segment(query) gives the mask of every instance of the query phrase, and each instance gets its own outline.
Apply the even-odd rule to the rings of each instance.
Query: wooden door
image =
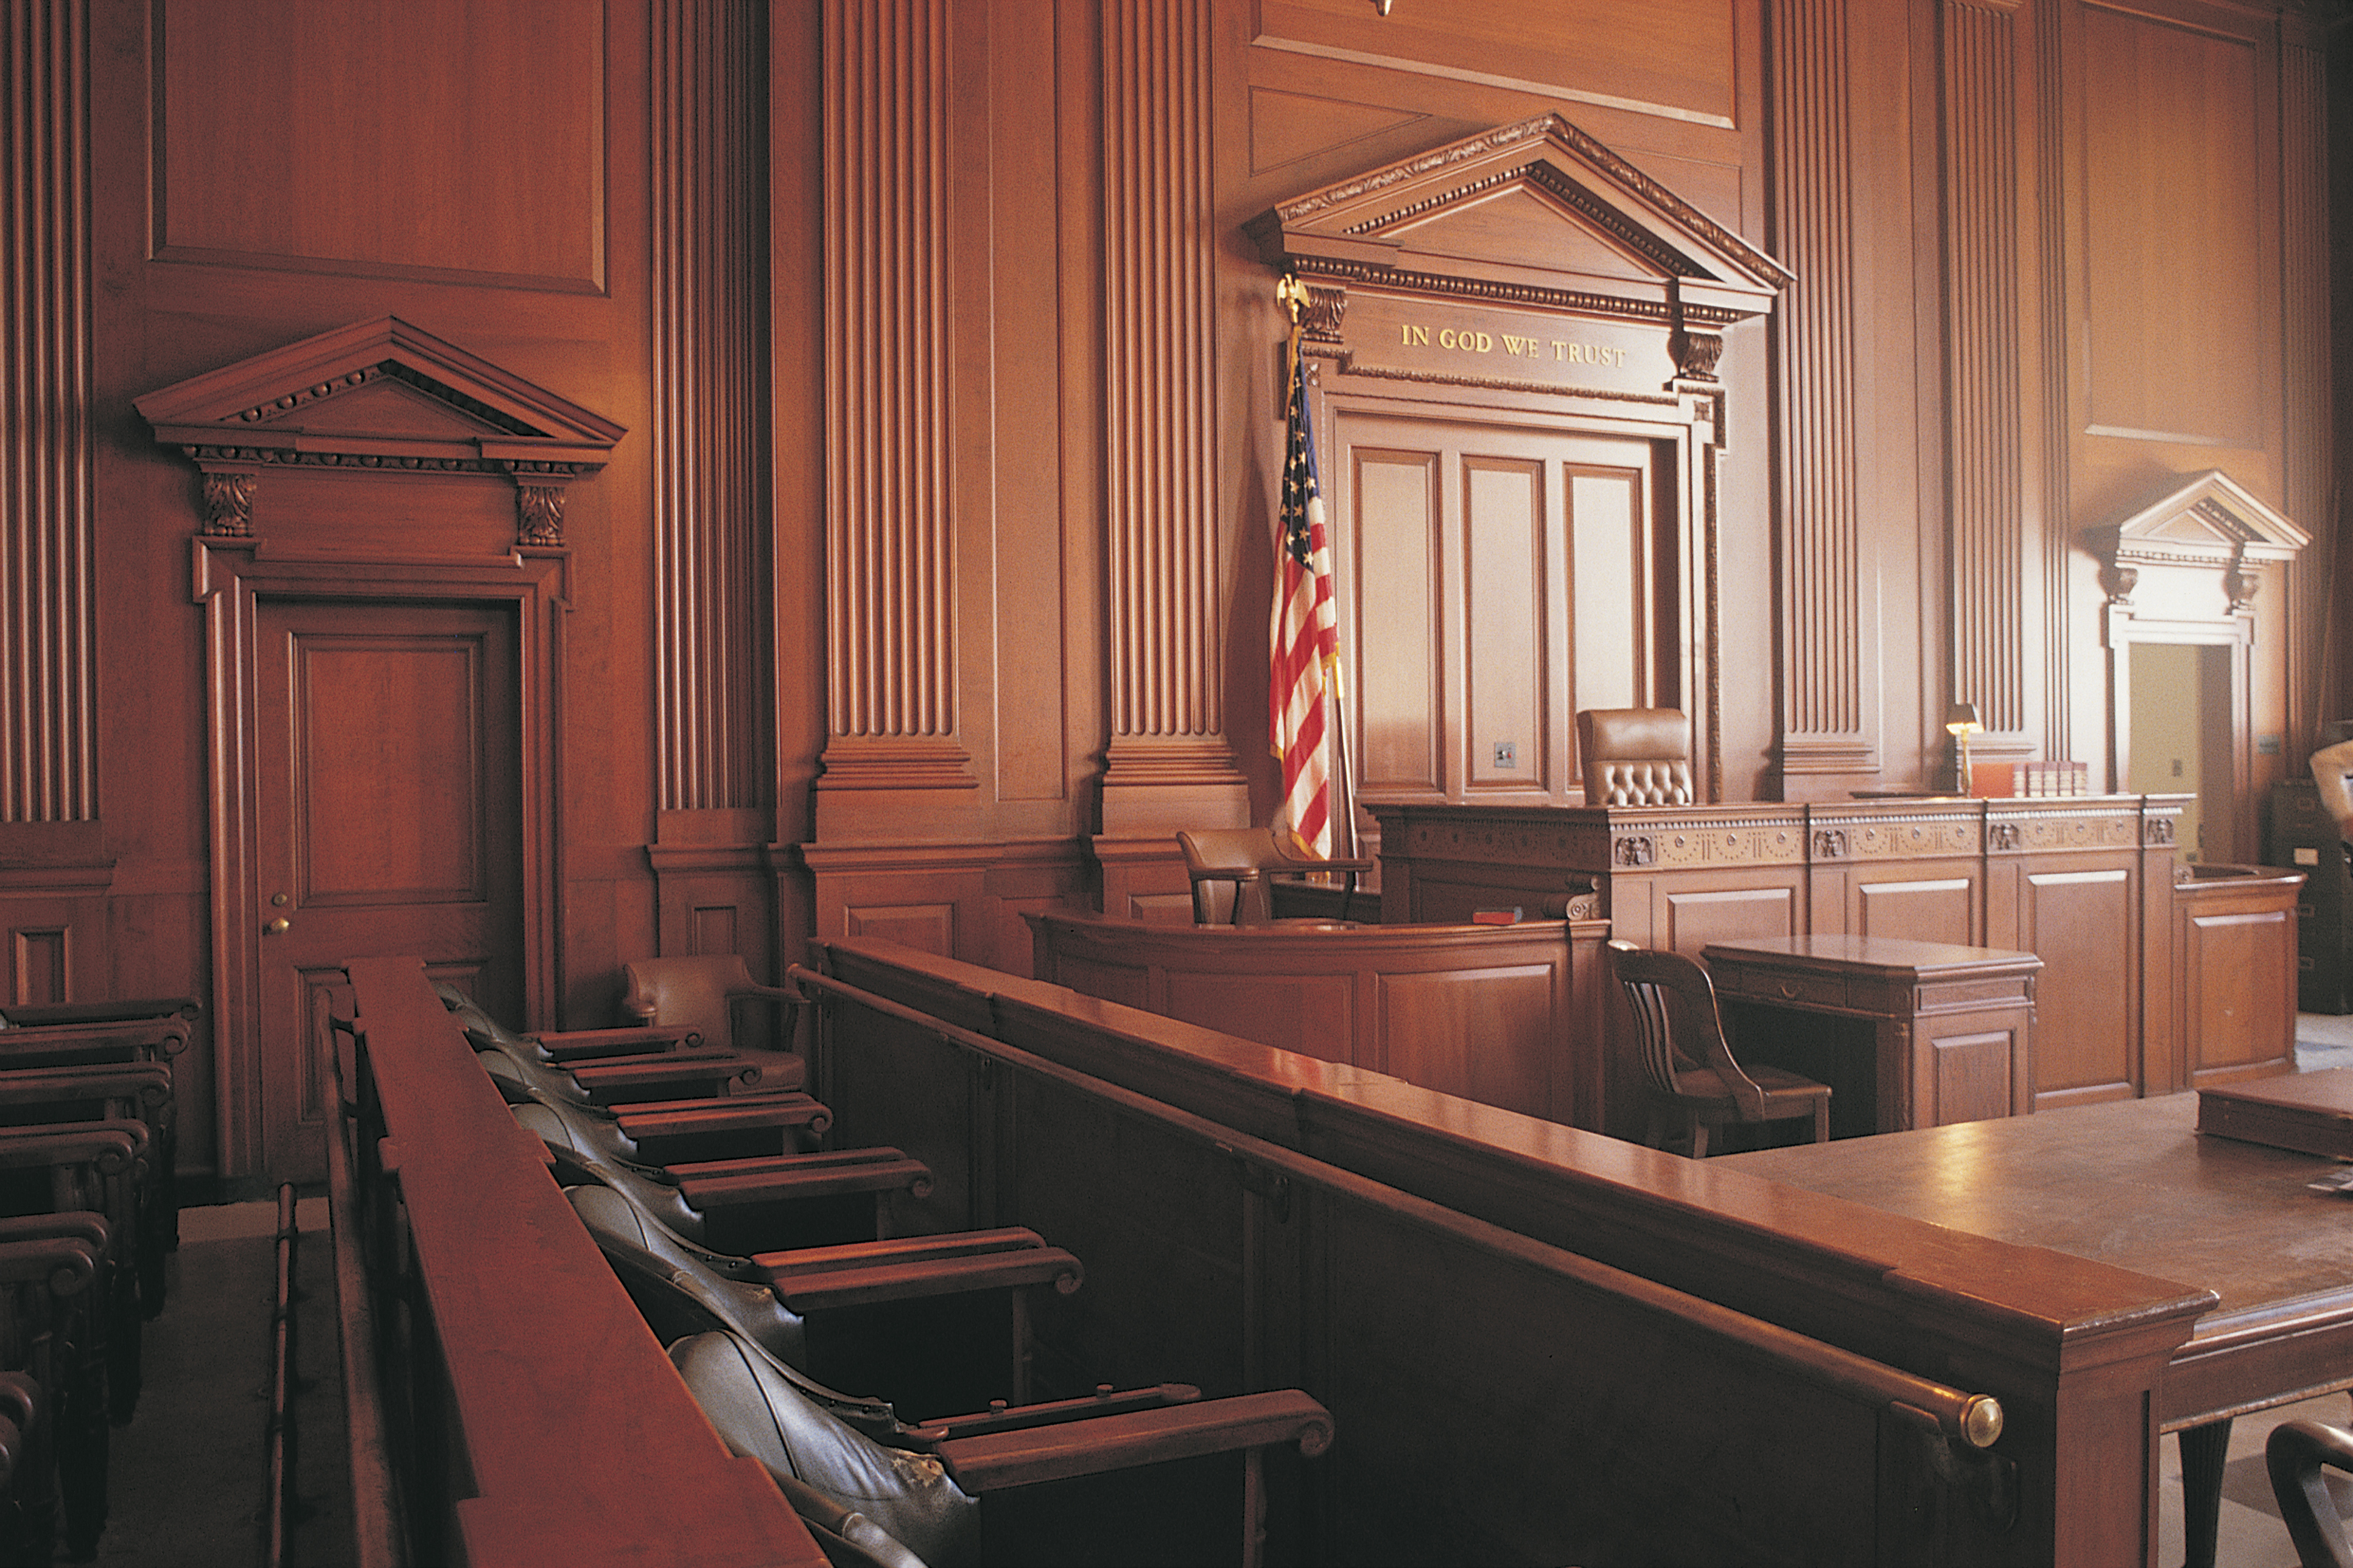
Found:
[[[262,1150],[269,1181],[317,1179],[322,1173],[324,1118],[332,1079],[321,1046],[341,978],[343,962],[355,956],[402,953],[424,957],[433,976],[462,983],[494,1016],[520,1021],[522,993],[520,701],[515,612],[507,604],[264,600],[257,618],[257,779],[259,787],[259,1050]]]

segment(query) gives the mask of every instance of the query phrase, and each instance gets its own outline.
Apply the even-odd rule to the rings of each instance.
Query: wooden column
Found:
[[[2039,624],[2040,573],[2031,570],[2037,493],[2024,408],[2028,363],[2024,308],[2033,297],[2032,209],[2021,201],[2033,168],[2020,154],[2033,146],[2020,107],[2021,32],[2031,41],[2015,0],[1957,0],[1941,10],[1947,488],[1948,686],[1924,694],[1931,722],[1946,700],[1975,702],[1987,731],[1974,745],[1987,761],[2033,752],[2031,674],[2037,653],[2027,629]]]
[[[1102,817],[1106,837],[1167,837],[1179,827],[1245,823],[1249,804],[1226,732],[1220,685],[1226,648],[1215,427],[1214,261],[1208,0],[1110,0],[1103,13],[1104,319],[1110,733]]]
[[[658,715],[656,840],[648,849],[657,880],[657,944],[662,953],[741,952],[764,972],[771,942],[769,847],[774,841],[773,643],[768,632],[765,426],[765,12],[720,0],[663,0],[653,16],[653,507]]]
[[[950,514],[949,190],[949,8],[944,0],[828,0],[825,45],[825,249],[828,736],[817,784],[818,840],[836,818],[858,821],[845,792],[973,790],[976,784],[958,732],[955,536]]]
[[[1777,321],[1780,345],[1782,592],[1781,761],[1785,798],[1800,795],[1804,774],[1870,774],[1877,770],[1878,632],[1874,567],[1867,559],[1857,504],[1854,308],[1858,285],[1852,247],[1852,148],[1845,0],[1775,0],[1767,21],[1774,121],[1774,250],[1797,276]]]
[[[2343,696],[2327,672],[2328,602],[2339,543],[2331,480],[2332,385],[2326,58],[2318,39],[2289,36],[2281,46],[2282,242],[2284,432],[2282,510],[2323,545],[2284,564],[2284,612],[2286,617],[2288,736],[2285,761],[2295,773],[2316,742],[2315,721],[2343,716]]]
[[[73,823],[96,819],[90,340],[91,325],[86,7],[70,0],[6,0],[0,58],[5,87],[0,105],[0,393],[10,405],[0,456],[0,823]]]

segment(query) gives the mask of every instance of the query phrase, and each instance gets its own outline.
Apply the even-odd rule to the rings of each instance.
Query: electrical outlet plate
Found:
[[[1493,747],[1494,765],[1499,768],[1512,768],[1516,766],[1516,746],[1514,742],[1504,741],[1495,742]]]

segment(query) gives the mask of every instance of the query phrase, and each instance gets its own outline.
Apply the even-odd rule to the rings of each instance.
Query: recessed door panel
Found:
[[[1388,448],[1358,448],[1349,461],[1354,528],[1342,531],[1349,558],[1339,566],[1344,580],[1356,583],[1354,626],[1342,629],[1357,651],[1363,745],[1362,789],[1443,789],[1440,765],[1440,638],[1425,635],[1437,615],[1440,509],[1438,453]]]
[[[1472,785],[1542,786],[1546,681],[1542,632],[1546,565],[1544,468],[1535,462],[1472,456],[1462,463],[1466,576],[1470,754],[1466,773]]]

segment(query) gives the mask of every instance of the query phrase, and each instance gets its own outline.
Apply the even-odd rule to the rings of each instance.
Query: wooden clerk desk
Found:
[[[2353,1227],[2348,1197],[2308,1191],[2306,1182],[2338,1166],[2335,1160],[2195,1133],[2199,1096],[2187,1092],[2000,1121],[1922,1130],[1886,1137],[1722,1156],[1714,1163],[1985,1237],[2039,1247],[2215,1291],[2221,1303],[2204,1315],[2161,1374],[2154,1420],[2158,1430],[2181,1434],[2189,1563],[2212,1563],[2220,1492],[2232,1416],[2353,1385]]]
[[[1771,1063],[1831,1085],[1831,1135],[1844,1137],[2023,1114],[2031,1110],[2034,992],[2042,961],[2031,952],[1842,933],[1709,943],[1704,952],[1736,1051],[1743,1059]]]

